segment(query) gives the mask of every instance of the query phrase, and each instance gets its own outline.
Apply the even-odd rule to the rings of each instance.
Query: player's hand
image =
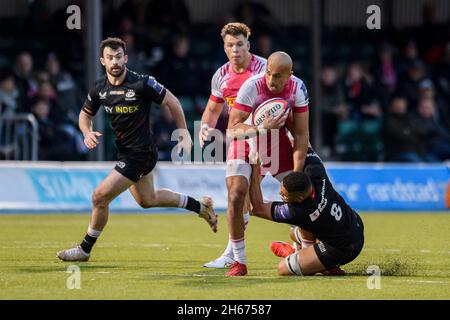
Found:
[[[289,112],[284,112],[274,117],[269,116],[269,114],[267,110],[265,113],[265,118],[262,124],[263,128],[264,129],[268,130],[277,129],[281,128],[285,123],[289,115]]]
[[[88,148],[89,149],[93,149],[99,144],[99,140],[96,138],[101,136],[103,135],[99,132],[95,131],[90,131],[92,132],[88,132],[84,137],[84,143]]]
[[[210,128],[208,124],[204,123],[201,127],[199,133],[199,138],[200,146],[203,148],[205,141],[208,141],[210,133],[214,130],[214,128]]]

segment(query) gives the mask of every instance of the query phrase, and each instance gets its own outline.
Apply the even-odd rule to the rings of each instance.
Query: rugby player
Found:
[[[306,87],[302,80],[292,74],[292,61],[288,54],[281,52],[275,52],[269,57],[265,72],[251,77],[242,86],[239,91],[230,113],[227,134],[235,138],[244,138],[252,133],[258,134],[255,149],[262,161],[261,173],[264,177],[268,172],[280,182],[292,171],[302,171],[309,143],[309,134],[308,119],[309,115],[308,106],[309,101]],[[290,106],[291,111],[283,113],[273,118],[266,116],[264,122],[258,126],[250,124],[246,120],[259,104],[272,98],[281,98],[287,101]],[[243,275],[247,274],[246,260],[241,258],[245,254],[245,250],[233,264],[227,275]],[[272,139],[271,134],[277,134],[276,139]],[[277,128],[277,132],[270,131]]]
[[[100,132],[94,131],[92,125],[94,116],[100,108],[104,108],[108,115],[115,133],[118,161],[114,168],[95,190],[92,196],[92,213],[87,233],[79,246],[58,252],[57,257],[64,261],[88,261],[93,246],[103,230],[107,222],[109,214],[109,204],[120,194],[128,189],[137,202],[142,208],[159,207],[180,207],[197,213],[199,217],[206,220],[215,233],[217,229],[217,217],[213,209],[212,198],[204,197],[199,201],[187,196],[168,189],[155,189],[152,172],[157,162],[157,149],[149,123],[150,108],[153,101],[169,109],[176,123],[178,128],[186,130],[180,143],[183,148],[183,152],[190,152],[192,142],[186,127],[185,117],[181,105],[176,97],[153,77],[139,74],[126,68],[127,61],[126,46],[120,38],[107,38],[101,42],[100,49],[101,54],[100,61],[105,68],[107,74],[96,82],[90,91],[79,116],[79,126],[84,136],[84,143],[90,149],[95,148],[99,143]]]
[[[260,167],[256,165],[252,166],[253,170],[250,189],[250,195],[253,215],[276,222],[289,224],[297,226],[304,236],[306,234],[309,241],[302,241],[302,249],[297,251],[287,243],[278,242],[272,243],[271,248],[276,255],[286,257],[278,264],[278,274],[283,275],[313,275],[320,272],[327,275],[344,274],[339,267],[352,261],[360,254],[364,244],[364,226],[361,217],[345,201],[333,187],[328,177],[320,157],[309,147],[303,172],[292,172],[283,179],[280,190],[280,194],[283,202],[272,202],[264,203],[260,186]]]
[[[221,31],[221,36],[223,40],[225,53],[229,61],[217,70],[212,78],[211,87],[211,94],[201,120],[201,129],[199,133],[199,140],[202,147],[215,127],[225,105],[230,110],[233,105],[240,87],[248,78],[265,70],[266,60],[250,53],[250,45],[249,38],[251,34],[249,27],[242,23],[235,22],[226,24]],[[227,268],[237,259],[245,264],[245,255],[243,251],[244,231],[249,219],[246,202],[251,172],[251,167],[248,160],[250,146],[247,141],[241,141],[240,146],[235,141],[231,142],[227,151],[226,182],[228,197],[227,219],[229,234],[228,246],[220,257],[203,265],[206,267],[213,268]],[[244,151],[238,153],[238,149]]]

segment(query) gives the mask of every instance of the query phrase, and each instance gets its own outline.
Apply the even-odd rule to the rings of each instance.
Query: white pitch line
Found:
[[[419,251],[422,253],[429,253],[432,251],[427,249],[423,249]]]
[[[443,281],[425,280],[392,280],[395,282],[402,282],[417,283],[434,284],[450,284],[450,281]]]

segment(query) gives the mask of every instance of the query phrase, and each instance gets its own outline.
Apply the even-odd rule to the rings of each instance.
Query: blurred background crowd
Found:
[[[421,2],[421,20],[414,25],[400,28],[384,18],[381,30],[368,30],[363,22],[360,27],[322,25],[322,65],[318,75],[311,69],[310,30],[308,24],[287,23],[273,12],[266,1],[232,1],[233,5],[227,13],[197,22],[191,19],[191,1],[176,0],[122,1],[102,0],[103,36],[120,36],[127,44],[130,69],[152,75],[174,93],[182,103],[191,133],[206,105],[210,91],[211,78],[216,69],[226,62],[219,30],[227,22],[242,21],[252,28],[251,52],[267,58],[270,53],[276,50],[286,51],[294,58],[294,74],[303,79],[308,87],[314,75],[320,78],[321,103],[310,108],[320,108],[322,147],[319,151],[326,160],[349,161],[441,162],[450,159],[450,19],[441,19],[435,2]],[[25,113],[33,113],[39,125],[39,160],[85,160],[88,153],[77,125],[78,116],[87,92],[83,30],[77,31],[66,29],[67,5],[56,6],[45,0],[35,0],[27,4],[25,11],[0,17],[0,118]],[[153,130],[157,138],[161,160],[170,160],[170,152],[175,143],[170,140],[171,133],[176,127],[169,113],[156,107],[151,118]],[[106,121],[104,142],[106,146],[105,160],[115,160],[112,131]],[[0,159],[11,159],[11,151],[2,137],[2,129],[0,121]],[[218,123],[218,128],[224,131],[228,122],[225,109]],[[81,7],[83,12],[84,1],[70,1]]]

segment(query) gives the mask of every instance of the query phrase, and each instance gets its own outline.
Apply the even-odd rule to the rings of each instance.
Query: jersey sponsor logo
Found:
[[[124,114],[135,113],[139,110],[139,106],[138,105],[132,106],[126,106],[118,105],[116,106],[115,107],[115,112],[118,113]]]
[[[128,114],[135,113],[139,111],[139,107],[138,105],[132,106],[128,106],[118,105],[116,106],[104,106],[106,112],[112,114],[112,113],[119,114]]]
[[[117,161],[117,166],[122,169],[127,165],[123,162],[121,161],[119,161],[118,163]]]
[[[136,100],[136,94],[134,90],[130,89],[126,92],[125,96],[125,100],[128,101],[132,101]]]
[[[128,90],[126,94],[124,95],[128,98],[131,98],[135,96],[135,94],[134,90]]]
[[[235,106],[234,105],[234,103],[236,99],[236,97],[226,97],[227,105],[231,107]]]
[[[321,200],[318,206],[318,209],[321,213],[325,208],[326,206],[328,201],[325,197],[325,187],[326,181],[327,180],[323,179],[323,183],[321,193]]]
[[[107,92],[102,92],[104,93],[100,92],[99,91],[99,96],[100,100],[102,100],[106,99]]]
[[[325,246],[323,242],[319,242],[318,245],[318,247],[320,251],[321,252],[323,253],[327,251]]]
[[[125,91],[123,90],[112,90],[114,91],[109,91],[109,94],[112,95],[121,95],[125,94]]]
[[[314,212],[309,215],[310,218],[313,223],[320,215],[320,211],[319,210],[315,210]]]

